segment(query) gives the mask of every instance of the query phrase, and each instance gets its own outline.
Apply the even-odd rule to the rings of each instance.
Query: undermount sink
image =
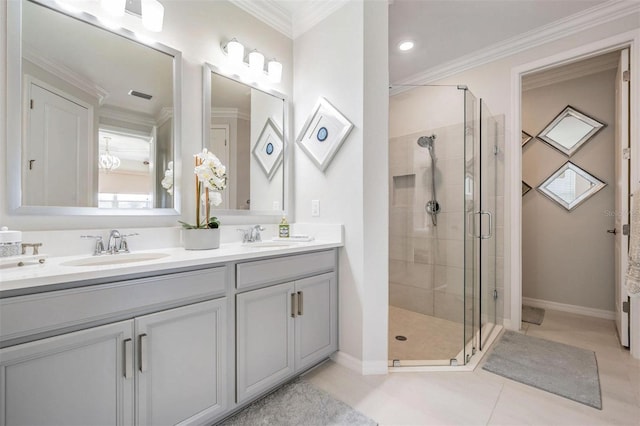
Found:
[[[93,266],[114,265],[155,260],[170,256],[167,253],[153,252],[147,253],[126,253],[110,255],[94,256],[77,259],[61,263],[64,266]]]
[[[293,245],[294,243],[283,241],[259,241],[261,242],[245,243],[244,242],[243,246],[249,248],[278,248],[289,247]]]

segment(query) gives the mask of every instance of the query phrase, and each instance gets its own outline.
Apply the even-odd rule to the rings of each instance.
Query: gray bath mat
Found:
[[[522,321],[525,322],[534,324],[538,325],[542,324],[543,318],[544,320],[545,311],[544,309],[532,307],[531,306],[523,305],[522,308]]]
[[[597,363],[594,352],[571,346],[525,335],[511,331],[506,331],[495,345],[483,367],[483,369],[508,378],[570,399],[598,409],[602,409],[600,386]]]
[[[297,425],[315,426],[326,425],[342,425],[373,426],[377,423],[349,406],[303,380],[295,380],[267,396],[253,403],[237,414],[223,422],[223,426],[243,426],[266,425],[290,426]]]

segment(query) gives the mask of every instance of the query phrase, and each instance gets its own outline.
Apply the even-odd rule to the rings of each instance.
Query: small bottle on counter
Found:
[[[279,238],[289,238],[290,236],[290,226],[287,221],[286,216],[283,216],[281,221],[279,225]]]
[[[21,245],[22,241],[22,233],[19,231],[10,231],[7,227],[3,226],[0,230],[0,257],[16,256],[20,254]]]

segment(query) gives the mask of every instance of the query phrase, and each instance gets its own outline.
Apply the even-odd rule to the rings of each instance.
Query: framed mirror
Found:
[[[569,211],[573,210],[606,186],[604,182],[572,163],[568,161],[542,183],[538,188],[539,191]]]
[[[203,68],[204,107],[203,134],[204,147],[215,154],[227,167],[227,188],[222,192],[223,203],[215,208],[216,214],[237,214],[282,216],[285,209],[285,163],[286,143],[285,120],[286,98],[283,94],[241,81],[233,75],[227,74],[212,64],[205,64]]]
[[[526,183],[527,182],[522,181],[522,195],[524,198],[524,195],[528,193],[532,188],[531,186]]]
[[[524,145],[528,143],[533,137],[531,135],[524,131],[521,131],[522,135],[522,141],[521,146],[524,147]]]
[[[128,29],[107,29],[99,19],[85,12],[59,9],[58,3],[48,0],[18,0],[8,2],[8,153],[7,162],[9,206],[14,213],[55,215],[179,215],[179,197],[172,175],[180,172],[181,86],[181,52],[153,41],[145,42]]]
[[[570,106],[568,106],[547,125],[537,137],[566,155],[571,156],[606,125],[578,111]]]

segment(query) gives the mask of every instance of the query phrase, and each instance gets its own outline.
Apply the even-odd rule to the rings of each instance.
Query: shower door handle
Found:
[[[480,239],[490,239],[493,235],[493,222],[492,215],[490,212],[486,211],[479,211],[480,215],[487,215],[489,220],[489,233],[486,235],[480,235]]]

